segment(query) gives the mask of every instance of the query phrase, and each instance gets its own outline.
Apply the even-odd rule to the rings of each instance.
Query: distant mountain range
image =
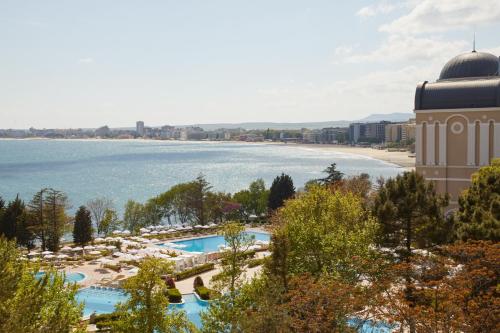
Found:
[[[411,113],[391,113],[389,114],[373,114],[361,119],[353,121],[342,120],[336,121],[313,122],[293,123],[262,122],[225,123],[206,124],[186,125],[175,126],[180,127],[198,126],[207,131],[223,128],[229,129],[232,128],[241,128],[246,130],[250,130],[254,129],[261,130],[269,128],[278,130],[287,129],[299,129],[303,128],[314,129],[318,129],[328,127],[347,127],[350,123],[361,122],[377,122],[383,120],[393,122],[402,122],[406,121],[415,116]]]

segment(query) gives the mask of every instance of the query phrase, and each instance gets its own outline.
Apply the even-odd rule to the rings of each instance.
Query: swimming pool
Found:
[[[117,303],[126,301],[128,297],[126,293],[118,289],[105,289],[85,288],[79,290],[76,295],[76,298],[79,303],[84,303],[84,308],[83,313],[84,317],[89,317],[92,313],[101,314],[113,312]],[[201,328],[201,320],[200,313],[208,307],[210,303],[199,300],[193,293],[189,294],[183,294],[184,304],[169,304],[170,309],[177,309],[185,311],[188,318],[193,323],[199,328]],[[388,333],[392,332],[394,328],[384,323],[374,323],[370,321],[361,323],[356,319],[351,319],[348,323],[352,326],[360,326],[358,332],[361,333]]]
[[[158,246],[162,246],[174,248],[190,252],[202,252],[206,253],[211,252],[215,252],[219,250],[219,246],[225,244],[224,237],[219,235],[215,236],[212,236],[196,238],[187,240],[175,241],[171,242],[171,244],[175,244],[175,248],[167,243],[158,244]],[[270,241],[270,234],[262,232],[247,231],[246,234],[253,236],[257,240],[268,242]]]
[[[82,281],[86,278],[86,275],[83,273],[78,272],[74,272],[72,273],[66,274],[65,280],[68,282],[75,283]],[[37,272],[35,276],[38,279],[42,278],[46,273],[42,271],[41,272]]]
[[[127,294],[117,289],[103,289],[85,288],[79,290],[76,295],[76,298],[79,303],[84,303],[84,309],[83,313],[84,317],[90,316],[92,313],[101,314],[113,312],[117,303],[126,301],[128,297]],[[170,304],[169,307],[173,309],[177,309],[185,311],[189,320],[193,322],[197,327],[201,327],[201,323],[200,312],[208,306],[208,303],[198,300],[194,294],[183,294],[184,304]]]

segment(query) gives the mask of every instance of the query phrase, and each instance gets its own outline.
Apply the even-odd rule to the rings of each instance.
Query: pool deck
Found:
[[[138,271],[133,267],[125,268],[118,272],[105,268],[99,263],[94,261],[90,261],[79,265],[68,266],[63,270],[67,273],[82,273],[86,275],[86,278],[77,284],[82,288],[88,287],[90,286],[117,282],[135,275]],[[192,277],[176,282],[176,285],[182,294],[193,292],[193,284],[195,277]],[[147,244],[148,247],[158,247],[158,244],[175,241],[185,240],[216,236],[218,234],[214,233],[215,234],[204,235],[200,237],[183,237]],[[217,264],[215,269],[210,271],[199,274],[207,286],[211,287],[210,281],[212,277],[220,271],[220,266]],[[257,265],[257,267],[247,269],[245,278],[250,279],[260,271],[261,267]],[[268,232],[260,228],[247,228],[246,231],[261,232],[266,233]],[[118,264],[120,258],[113,258],[111,264]],[[264,255],[261,253],[257,253],[258,258]],[[185,252],[181,249],[175,249],[179,252]]]

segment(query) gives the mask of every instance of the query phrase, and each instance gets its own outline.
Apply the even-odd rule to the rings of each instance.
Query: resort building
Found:
[[[413,142],[415,139],[415,119],[411,119],[405,123],[393,123],[385,125],[385,143],[405,143],[407,144]]]
[[[424,82],[417,85],[415,97],[416,130],[416,170],[427,179],[435,182],[438,192],[450,194],[450,207],[456,206],[459,193],[470,185],[471,176],[478,168],[489,164],[492,158],[500,156],[500,79],[499,72],[500,62],[498,57],[491,54],[473,51],[453,58],[443,68],[436,82]]]

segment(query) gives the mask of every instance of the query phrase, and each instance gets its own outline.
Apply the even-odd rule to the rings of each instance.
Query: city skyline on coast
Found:
[[[411,112],[415,82],[433,79],[449,57],[471,50],[474,30],[477,34],[477,49],[499,55],[500,48],[494,34],[499,29],[500,11],[495,1],[470,2],[440,1],[358,1],[346,4],[318,1],[313,3],[265,2],[248,5],[223,1],[214,4],[156,3],[139,6],[128,2],[112,3],[88,2],[77,4],[28,2],[21,6],[13,1],[0,4],[0,34],[4,42],[0,56],[0,114],[3,128],[54,127],[60,128],[81,127],[95,128],[107,123],[117,127],[130,125],[140,118],[148,124],[235,123],[253,121],[286,122],[322,121],[335,119],[356,120],[374,113]]]

